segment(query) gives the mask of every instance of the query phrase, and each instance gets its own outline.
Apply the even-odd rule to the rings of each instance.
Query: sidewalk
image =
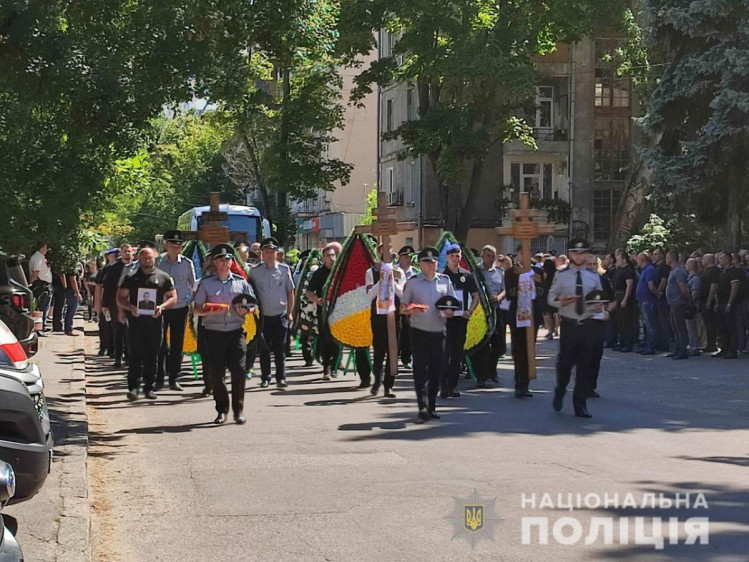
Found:
[[[30,501],[7,508],[3,513],[17,519],[17,538],[28,561],[90,562],[90,510],[87,475],[88,427],[87,421],[84,358],[85,335],[81,332],[75,337],[50,333],[47,338],[40,338],[40,350],[32,360],[39,365],[45,382],[45,396],[49,407],[55,443],[52,470],[40,492]],[[85,324],[79,317],[76,321],[76,328],[80,329],[94,324]]]

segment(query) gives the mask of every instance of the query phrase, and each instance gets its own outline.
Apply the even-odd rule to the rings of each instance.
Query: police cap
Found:
[[[165,242],[169,242],[178,244],[182,244],[184,241],[183,233],[179,230],[170,230],[164,233],[163,238]]]
[[[609,302],[609,296],[604,291],[600,290],[594,290],[585,295],[585,303],[605,303]]]
[[[436,248],[432,247],[424,247],[418,254],[418,261],[428,261],[439,262],[439,252]]]
[[[219,244],[213,247],[210,252],[210,256],[215,259],[218,258],[227,258],[234,259],[234,251],[232,246],[224,243],[225,244]]]
[[[450,295],[446,295],[439,298],[435,303],[435,308],[442,310],[460,310],[460,304],[457,298]]]
[[[570,241],[568,247],[568,252],[577,252],[575,251],[585,252],[589,250],[589,245],[587,241],[582,238],[575,238]]]
[[[413,247],[406,245],[399,250],[398,253],[399,256],[406,255],[411,255],[415,253],[415,251]]]
[[[261,245],[261,249],[272,249],[277,250],[280,246],[279,242],[274,237],[269,237],[262,240]]]

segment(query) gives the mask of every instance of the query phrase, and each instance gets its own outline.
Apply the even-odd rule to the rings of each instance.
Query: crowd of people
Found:
[[[749,252],[686,255],[660,249],[641,252],[633,258],[624,249],[599,257],[591,253],[585,240],[572,240],[566,254],[540,253],[529,257],[527,268],[520,246],[513,255],[501,255],[491,244],[474,253],[475,267],[465,270],[462,246],[453,243],[446,248],[446,267],[438,272],[439,250],[429,246],[418,251],[407,245],[394,254],[390,248],[375,247],[380,260],[366,272],[365,285],[371,304],[372,349],[351,349],[361,388],[393,398],[396,371],[412,368],[419,421],[438,419],[437,402],[461,397],[457,386],[462,373],[469,369],[480,389],[499,382],[497,365],[507,354],[507,330],[510,334],[515,398],[533,398],[529,385],[528,336],[545,326],[548,340],[560,339],[554,409],[559,411],[575,366],[574,412],[577,417],[591,417],[586,400],[598,397],[597,383],[603,349],[652,355],[661,352],[677,360],[709,353],[729,360],[749,351]],[[89,303],[88,317],[99,321],[100,355],[112,358],[114,367],[128,366],[128,400],[154,399],[165,386],[179,393],[184,339],[189,316],[197,317],[198,350],[203,361],[204,396],[214,395],[218,424],[225,423],[231,410],[237,423],[246,423],[243,411],[245,387],[259,358],[261,387],[287,388],[286,362],[297,321],[294,304],[296,285],[309,252],[302,253],[295,269],[285,262],[284,251],[273,237],[251,245],[216,244],[206,258],[204,271],[196,272],[193,261],[182,254],[183,234],[177,230],[164,233],[165,249],[160,255],[153,244],[123,245],[104,254],[105,264],[82,263],[76,272],[53,275],[44,257],[47,247],[41,244],[29,263],[32,286],[49,286],[54,320],[66,310],[64,332],[73,333],[72,320],[79,302]],[[320,311],[325,300],[324,288],[342,248],[334,242],[321,249],[320,265],[310,272],[303,294],[316,310],[316,337],[298,332],[305,368],[319,361],[324,381],[335,377],[342,351]],[[493,321],[485,343],[468,356],[464,351],[468,323],[482,301],[480,290],[491,305]],[[386,316],[376,313],[382,279],[393,279],[397,352],[392,358]],[[250,342],[245,336],[245,315],[259,311],[260,334]],[[524,322],[522,294],[532,292],[532,317]],[[230,374],[231,395],[224,380],[227,370]]]

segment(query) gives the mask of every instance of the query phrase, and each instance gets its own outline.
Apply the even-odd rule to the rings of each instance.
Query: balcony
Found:
[[[533,128],[533,137],[538,141],[546,141],[550,142],[561,141],[568,141],[569,139],[567,129],[547,128]]]

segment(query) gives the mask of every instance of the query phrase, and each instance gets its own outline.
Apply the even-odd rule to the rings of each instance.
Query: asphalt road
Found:
[[[108,362],[89,355],[86,363],[90,447],[89,472],[94,510],[92,533],[95,559],[104,561],[305,560],[537,560],[749,560],[749,356],[732,362],[704,357],[683,361],[606,352],[599,387],[602,398],[590,401],[591,421],[573,417],[569,394],[561,415],[551,409],[556,342],[539,343],[539,378],[530,385],[536,397],[520,401],[511,394],[511,361],[502,361],[499,388],[475,390],[471,381],[461,381],[462,396],[437,405],[443,419],[417,425],[410,372],[399,375],[396,399],[375,398],[354,388],[359,381],[351,375],[323,383],[319,368],[302,368],[298,352],[291,360],[288,390],[258,389],[258,378],[248,383],[245,412],[249,424],[214,426],[213,400],[199,397],[201,383],[184,376],[185,392],[162,392],[157,401],[126,402],[124,372],[112,372]],[[465,534],[482,538],[474,549],[462,536],[452,539],[456,524],[446,519],[456,512],[461,530],[464,514],[453,498],[467,498],[474,489],[483,498],[497,498],[492,507],[485,504],[484,530]],[[709,517],[709,544],[685,545],[686,532],[667,534],[669,518],[678,518],[680,526],[691,517]],[[644,533],[634,532],[637,517],[663,519],[664,549],[640,542],[653,531],[648,523]],[[649,494],[690,494],[690,509],[653,509]],[[542,544],[535,529],[528,544],[522,544],[523,520],[534,516],[548,519],[549,544]],[[567,496],[595,494],[605,505],[597,506],[592,495],[588,508],[564,510]],[[584,533],[573,545],[560,545],[579,525]],[[621,520],[633,524],[626,542],[620,532]],[[545,493],[554,501],[559,510],[540,505]],[[701,492],[709,507],[691,508]],[[606,541],[604,531],[611,524],[614,540]],[[87,352],[95,351],[95,339],[88,337]],[[638,507],[625,504],[629,493]]]

